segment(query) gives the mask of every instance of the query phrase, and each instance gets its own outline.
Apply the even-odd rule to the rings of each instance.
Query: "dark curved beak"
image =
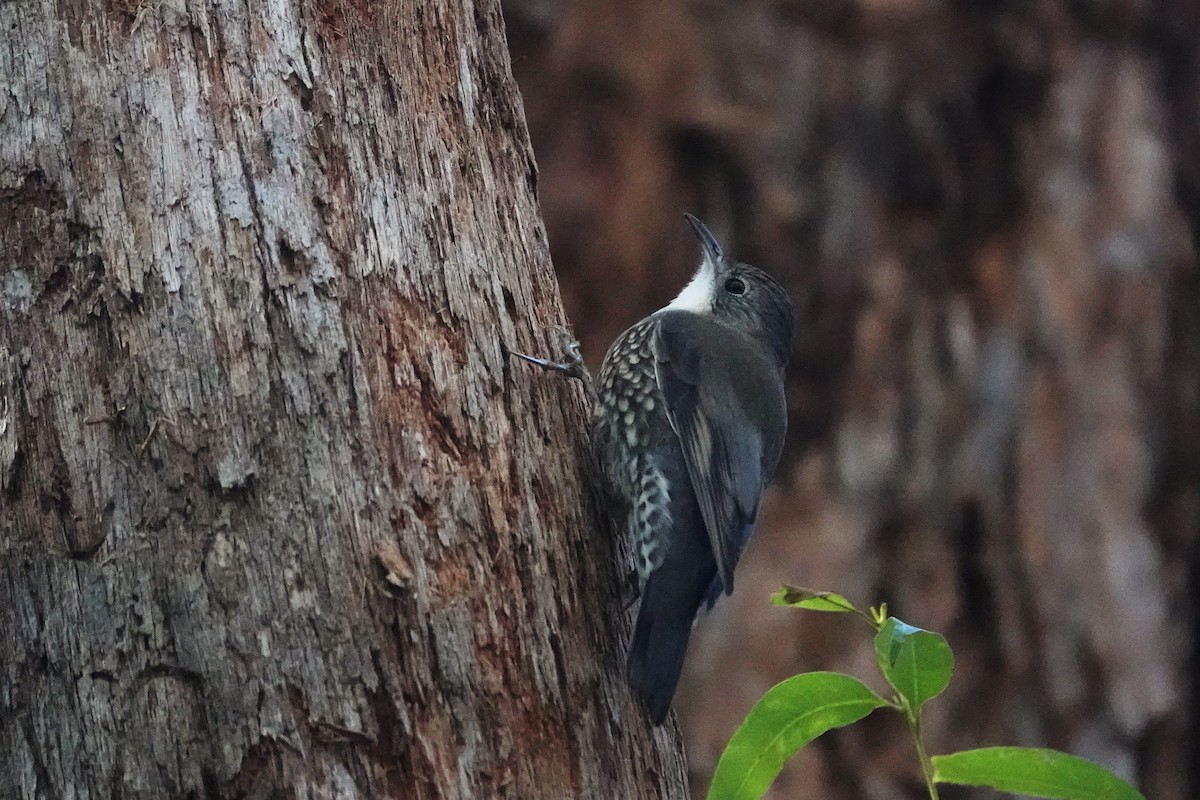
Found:
[[[712,233],[702,221],[690,213],[684,213],[684,217],[691,227],[700,241],[706,259],[718,263],[724,258],[723,248]]]

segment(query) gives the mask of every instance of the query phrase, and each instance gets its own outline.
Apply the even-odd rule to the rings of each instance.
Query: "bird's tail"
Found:
[[[667,577],[660,572],[652,574],[644,590],[628,657],[627,680],[635,696],[647,710],[654,725],[661,725],[667,717],[683,666],[692,627],[701,597],[695,592],[686,592],[686,597],[677,597],[662,580]]]

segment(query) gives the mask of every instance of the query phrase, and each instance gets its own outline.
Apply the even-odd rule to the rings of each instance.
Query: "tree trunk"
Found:
[[[580,389],[509,365],[503,344],[543,352],[556,344],[544,331],[563,320],[534,193],[536,173],[495,1],[188,3],[15,0],[0,7],[0,285],[4,323],[0,358],[0,797],[231,797],[446,798],[681,797],[685,778],[676,732],[649,730],[622,685],[625,632],[613,549],[581,470],[586,408]]]

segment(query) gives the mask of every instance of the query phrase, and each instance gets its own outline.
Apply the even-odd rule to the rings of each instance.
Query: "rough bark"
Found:
[[[503,343],[537,351],[555,346],[544,330],[563,319],[534,192],[537,177],[495,1],[200,2],[0,2],[0,536],[0,796],[25,798],[222,797],[450,798],[679,797],[684,785],[677,733],[648,730],[621,683],[625,627],[611,545],[580,470],[586,404],[578,387],[510,369]]]
[[[947,633],[959,659],[952,691],[929,708],[933,750],[999,743],[1054,746],[1088,756],[1141,783],[1148,797],[1197,796],[1196,589],[1198,377],[1197,278],[1197,13],[1190,3],[1098,2],[987,3],[670,0],[646,10],[637,2],[509,0],[510,39],[542,171],[542,196],[563,294],[588,354],[679,289],[696,258],[678,212],[706,214],[739,255],[787,277],[803,309],[790,383],[793,458],[774,491],[732,599],[700,625],[679,699],[695,786],[702,793],[721,748],[755,699],[776,680],[806,668],[873,674],[870,646],[845,620],[770,610],[765,597],[784,580],[840,591],[865,602],[887,600],[900,617]],[[923,796],[904,731],[879,719],[823,740],[784,771],[772,796],[826,799]]]

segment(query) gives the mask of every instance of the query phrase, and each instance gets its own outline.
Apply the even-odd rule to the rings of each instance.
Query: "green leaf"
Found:
[[[1107,770],[1087,760],[1054,750],[1016,747],[991,747],[932,757],[935,782],[994,788],[1002,791],[1055,800],[1146,800],[1139,791]]]
[[[888,703],[856,679],[839,673],[815,672],[794,676],[773,687],[758,701],[730,741],[719,761],[707,796],[709,800],[753,800],[763,795],[788,759],[802,747],[826,731],[855,722]]]
[[[874,638],[878,663],[886,678],[915,714],[924,703],[941,693],[947,685],[953,671],[953,655],[946,640],[938,634],[911,626],[891,616]]]
[[[774,593],[771,598],[773,605],[800,608],[817,611],[849,613],[858,613],[857,608],[844,597],[832,592],[820,591],[785,584],[781,589]]]

